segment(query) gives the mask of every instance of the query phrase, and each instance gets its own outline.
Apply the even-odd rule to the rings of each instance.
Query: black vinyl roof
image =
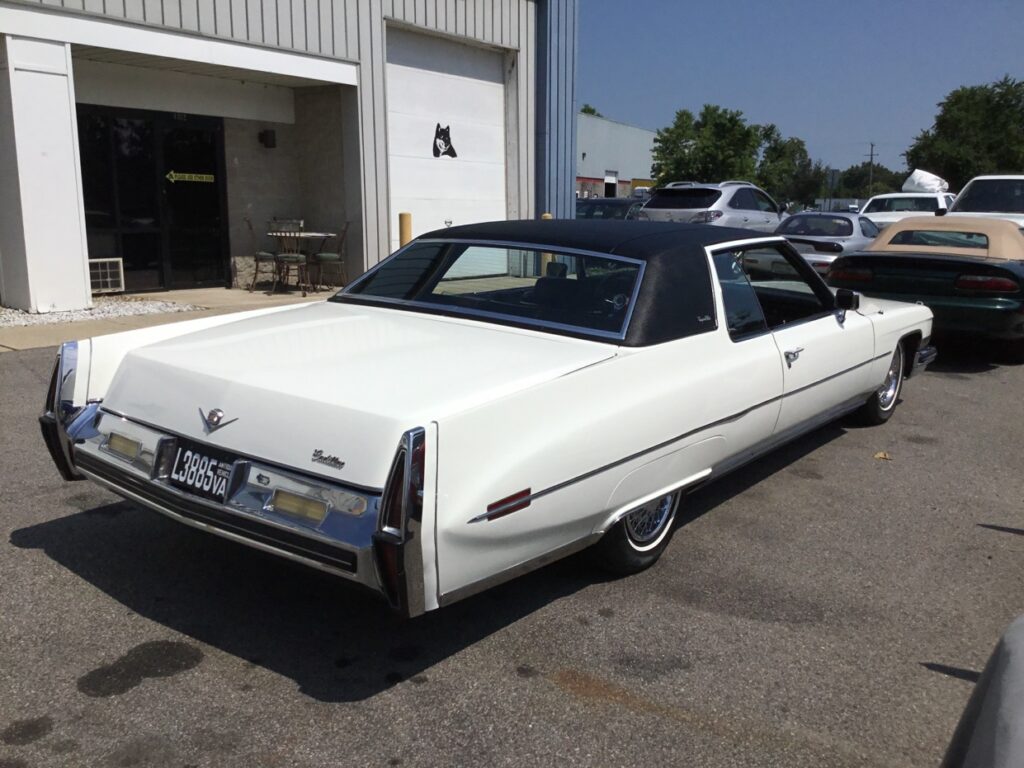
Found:
[[[526,245],[576,249],[624,256],[644,260],[654,260],[662,256],[698,255],[703,258],[703,247],[729,241],[770,237],[774,235],[748,230],[708,225],[624,220],[594,220],[557,219],[553,220],[526,220],[490,222],[439,229],[422,235],[418,239],[469,240],[513,242]]]
[[[627,346],[646,346],[713,330],[717,327],[710,272],[704,248],[723,242],[780,237],[749,230],[706,225],[624,220],[586,220],[562,219],[488,222],[443,229],[424,234],[418,240],[434,239],[447,241],[499,242],[540,249],[571,249],[632,258],[646,262],[644,276],[623,344]]]

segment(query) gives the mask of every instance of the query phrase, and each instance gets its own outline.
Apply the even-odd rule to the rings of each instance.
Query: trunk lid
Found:
[[[134,349],[126,354],[103,402],[106,408],[214,446],[366,487],[381,488],[402,432],[615,356],[616,346],[471,321],[389,309],[323,302],[285,313],[242,320]],[[223,409],[225,426],[207,435],[202,415],[215,408]],[[346,463],[340,471],[311,460],[317,449]]]

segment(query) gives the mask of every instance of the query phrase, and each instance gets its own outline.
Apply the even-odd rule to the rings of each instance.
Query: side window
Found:
[[[752,190],[744,187],[736,190],[729,204],[730,208],[745,210],[758,210],[758,205],[757,200],[754,196]]]
[[[738,341],[762,333],[767,330],[765,318],[757,297],[748,279],[741,262],[742,252],[728,251],[713,254],[716,273],[721,288],[728,330],[732,341]]]
[[[757,204],[760,210],[767,213],[778,213],[778,207],[765,194],[755,190],[751,190],[755,198]]]
[[[768,327],[774,330],[789,324],[816,317],[830,311],[834,301],[831,293],[814,271],[801,257],[779,247],[771,245],[760,245],[737,251],[737,257],[759,302]]]
[[[878,227],[869,219],[861,217],[859,221],[863,235],[872,238],[877,237],[879,233]]]

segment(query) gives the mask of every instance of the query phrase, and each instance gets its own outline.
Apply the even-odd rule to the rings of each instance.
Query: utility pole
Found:
[[[873,195],[873,164],[875,153],[875,143],[870,141],[869,166],[869,174],[868,199]]]

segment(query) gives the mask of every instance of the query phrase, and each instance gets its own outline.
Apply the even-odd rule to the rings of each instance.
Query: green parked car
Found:
[[[892,224],[864,251],[839,257],[833,262],[827,275],[829,286],[854,290],[869,296],[925,304],[934,312],[934,333],[999,340],[1009,358],[1024,363],[1024,235],[1018,225],[1006,220],[977,217],[926,217],[908,218]]]

